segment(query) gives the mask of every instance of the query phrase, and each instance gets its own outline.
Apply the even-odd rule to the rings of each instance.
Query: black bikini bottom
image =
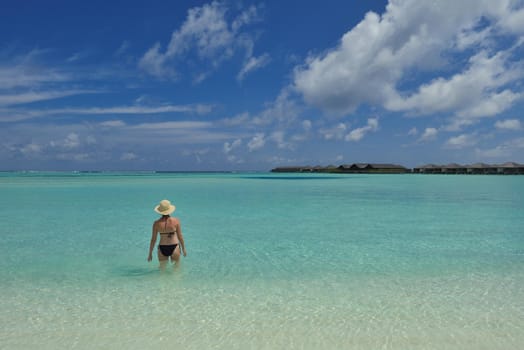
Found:
[[[167,257],[171,256],[175,250],[178,245],[179,244],[175,244],[171,245],[159,245],[158,248],[160,250],[161,254]]]

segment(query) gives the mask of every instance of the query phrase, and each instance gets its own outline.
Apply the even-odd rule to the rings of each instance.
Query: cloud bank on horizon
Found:
[[[392,0],[370,7],[335,0],[328,10],[306,3],[299,9],[273,1],[236,3],[219,0],[193,6],[170,4],[165,8],[143,10],[138,0],[117,19],[109,15],[119,6],[107,4],[106,11],[88,10],[73,23],[53,17],[53,10],[34,8],[32,16],[27,16],[27,9],[14,3],[7,10],[10,20],[1,26],[21,26],[24,30],[4,32],[0,49],[0,170],[20,169],[195,170],[264,170],[283,165],[317,165],[359,162],[392,162],[412,166],[424,163],[524,161],[523,103],[524,99],[524,1],[509,0],[419,1],[412,0]],[[29,23],[38,15],[43,20],[57,22],[41,30]],[[93,30],[93,16],[102,16],[100,30]],[[70,14],[73,8],[61,8],[59,15]]]

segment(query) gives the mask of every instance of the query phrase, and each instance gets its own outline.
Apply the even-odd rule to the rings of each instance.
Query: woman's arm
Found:
[[[149,250],[148,259],[146,260],[151,261],[152,261],[152,254],[154,247],[156,243],[157,238],[156,221],[153,225],[152,229],[152,233]]]
[[[181,251],[184,257],[185,255],[186,257],[186,252],[184,240],[182,232],[181,225],[179,220],[177,220],[177,230],[176,230],[179,242],[180,242]]]

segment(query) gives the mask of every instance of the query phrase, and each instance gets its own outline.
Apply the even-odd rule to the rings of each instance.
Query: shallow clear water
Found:
[[[524,345],[524,176],[350,175],[220,174],[130,174],[0,173],[0,344],[7,349],[106,348],[146,349],[174,345],[188,349],[317,349],[518,349]],[[152,221],[158,218],[152,208],[165,197],[177,204],[175,216],[180,217],[189,254],[177,271],[159,272],[157,262],[146,262]]]

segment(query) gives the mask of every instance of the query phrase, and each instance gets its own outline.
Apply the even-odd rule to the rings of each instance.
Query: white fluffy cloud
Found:
[[[473,134],[462,134],[457,136],[449,138],[444,145],[446,148],[459,149],[467,147],[473,146],[478,143],[478,139],[477,135]]]
[[[501,161],[506,161],[510,157],[518,157],[523,152],[524,146],[524,137],[513,139],[505,142],[492,148],[486,149],[476,149],[476,153],[478,157],[485,158],[492,158],[497,159]]]
[[[508,120],[503,120],[495,122],[495,126],[497,129],[510,130],[519,130],[522,128],[520,120],[516,119],[506,119]]]
[[[348,127],[345,123],[338,123],[337,125],[325,128],[320,128],[319,132],[325,140],[339,140],[343,139],[347,131]]]
[[[78,134],[74,132],[70,132],[64,139],[54,140],[49,141],[49,145],[53,148],[55,148],[63,150],[71,150],[79,147],[81,143],[81,142],[80,138]]]
[[[70,131],[71,127],[66,127],[43,125],[36,126],[24,124],[26,125],[13,128],[10,132],[2,135],[3,143],[0,147],[4,149],[0,151],[0,157],[6,157],[20,160],[35,159],[47,161],[52,160],[66,160],[81,161],[89,159],[91,152],[97,144],[97,140],[92,135],[82,136],[77,132]],[[31,134],[33,141],[29,143],[24,144],[19,141],[20,135]],[[82,126],[76,126],[76,128],[81,129],[80,133],[87,132],[91,132]]]
[[[193,54],[200,62],[206,66],[206,70],[213,70],[223,62],[230,59],[236,52],[244,52],[245,58],[244,63],[237,77],[240,81],[249,73],[266,65],[269,61],[269,56],[265,53],[258,57],[253,56],[254,39],[247,33],[242,31],[243,27],[256,21],[259,16],[257,7],[252,6],[238,14],[235,18],[228,18],[228,13],[233,11],[223,3],[215,1],[214,2],[190,9],[184,22],[179,29],[173,32],[170,41],[165,49],[157,41],[143,56],[139,62],[139,67],[148,73],[159,78],[175,78],[178,74],[178,63],[188,54]],[[199,82],[206,78],[208,73],[204,72],[197,75],[195,81]]]
[[[240,71],[237,76],[237,80],[243,80],[247,74],[251,72],[261,68],[265,66],[269,63],[270,59],[268,54],[263,54],[262,56],[256,57],[253,56],[248,58],[244,64],[244,65]]]
[[[135,160],[138,158],[136,154],[132,152],[126,152],[121,155],[120,160],[128,161]]]
[[[311,129],[312,125],[311,121],[309,120],[303,120],[302,122],[302,126],[305,131],[309,131]]]
[[[425,142],[430,141],[435,139],[438,133],[438,131],[437,129],[432,127],[428,127],[427,129],[426,127],[423,133],[419,139],[419,142]]]
[[[483,159],[486,158],[498,158],[510,156],[511,152],[509,148],[500,145],[493,148],[487,149],[476,149],[475,152],[477,156]]]
[[[378,119],[376,118],[369,118],[366,126],[352,130],[350,133],[345,136],[345,140],[348,141],[360,141],[367,133],[376,131],[378,128]]]
[[[286,132],[282,130],[276,130],[278,131],[274,131],[270,134],[269,139],[275,143],[279,149],[293,149],[294,145],[286,140]],[[298,141],[302,140],[300,136],[302,135],[298,135],[298,137],[293,137],[293,141]]]
[[[271,123],[275,122],[283,124],[287,123],[292,122],[299,116],[300,112],[300,107],[296,103],[294,99],[290,98],[289,91],[283,90],[277,97],[274,102],[270,103],[264,111],[259,114],[256,118],[259,124]]]
[[[79,147],[80,143],[80,139],[77,133],[71,133],[70,134],[69,133],[64,141],[63,146],[68,149],[75,148]]]
[[[524,77],[524,66],[521,61],[515,59],[523,26],[518,20],[524,16],[522,4],[511,0],[492,1],[488,0],[443,0],[430,2],[414,0],[393,0],[388,3],[385,13],[381,15],[371,12],[355,27],[343,35],[339,45],[323,54],[310,57],[304,66],[296,68],[294,76],[294,88],[303,95],[306,102],[331,113],[342,115],[350,113],[363,104],[379,105],[387,109],[416,115],[447,112],[459,119],[472,119],[495,115],[511,107],[515,102],[523,97],[522,88],[513,83]],[[420,77],[430,77],[413,87],[413,79],[407,79],[411,85],[407,85],[405,77],[415,75],[421,71]],[[469,55],[469,63],[464,66],[452,63],[464,61],[464,55]],[[496,40],[504,34],[505,41]]]
[[[26,156],[29,157],[40,154],[42,151],[42,146],[38,144],[34,143],[30,143],[22,147],[20,150],[21,153]]]
[[[418,91],[406,98],[398,96],[390,99],[386,104],[387,109],[398,111],[408,111],[419,114],[430,114],[449,111],[455,112],[458,117],[468,119],[495,115],[509,108],[515,101],[521,97],[522,93],[515,93],[508,89],[498,91],[498,89],[523,76],[523,72],[516,67],[506,67],[506,55],[500,53],[490,57],[487,52],[483,51],[469,59],[469,68],[448,78],[438,78],[419,87]]]
[[[253,137],[248,143],[247,145],[250,152],[257,150],[261,148],[265,145],[266,140],[265,139],[265,134],[263,133],[256,133]]]
[[[232,142],[225,142],[223,146],[223,150],[225,154],[229,154],[230,152],[236,148],[237,148],[242,144],[242,140],[241,139],[237,139]]]

